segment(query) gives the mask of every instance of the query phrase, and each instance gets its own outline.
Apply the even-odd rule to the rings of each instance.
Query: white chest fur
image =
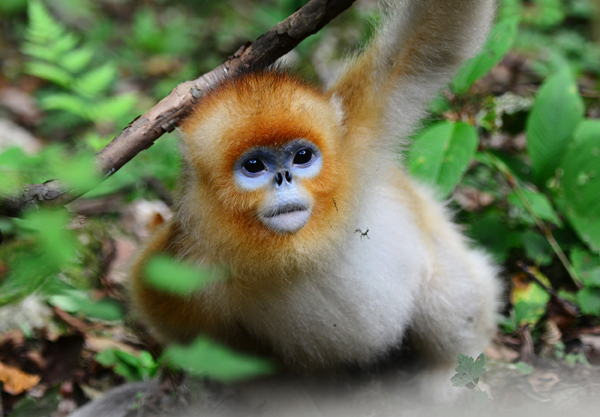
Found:
[[[259,305],[250,313],[238,318],[243,325],[256,334],[267,339],[280,354],[291,362],[311,363],[315,365],[347,362],[351,361],[366,364],[382,356],[390,348],[400,343],[414,309],[415,297],[424,274],[430,274],[428,256],[418,228],[409,212],[400,199],[398,190],[391,187],[380,187],[373,196],[364,200],[369,202],[362,212],[370,214],[363,216],[348,232],[349,243],[344,252],[317,276],[303,277],[278,299]],[[365,235],[354,231],[359,228]]]

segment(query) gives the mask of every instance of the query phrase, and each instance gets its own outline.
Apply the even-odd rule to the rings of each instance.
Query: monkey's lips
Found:
[[[297,231],[303,227],[308,221],[311,214],[311,210],[309,206],[302,204],[285,204],[265,210],[259,217],[263,224],[277,232],[284,233],[292,233]]]

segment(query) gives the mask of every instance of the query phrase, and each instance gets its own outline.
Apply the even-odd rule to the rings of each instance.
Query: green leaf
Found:
[[[590,286],[600,288],[600,256],[592,254],[588,251],[580,249],[575,249],[570,252],[570,258],[573,268],[575,268],[585,286]]]
[[[26,63],[25,72],[32,75],[59,85],[63,87],[68,87],[73,81],[71,74],[56,65],[37,61]]]
[[[94,49],[90,47],[82,47],[69,52],[62,57],[61,62],[62,66],[73,74],[81,72],[91,61],[93,57],[94,53]]]
[[[115,354],[115,350],[113,349],[107,349],[95,355],[95,360],[102,365],[106,367],[108,367],[112,366],[117,363],[117,357]]]
[[[474,405],[477,406],[481,406],[485,404],[489,401],[494,399],[489,395],[490,394],[486,391],[482,390],[476,390],[473,392],[474,396]]]
[[[524,375],[529,375],[534,372],[534,367],[524,362],[519,361],[515,365],[516,367],[519,372]]]
[[[546,266],[550,265],[552,261],[552,249],[546,238],[533,230],[526,230],[522,235],[523,246],[525,250],[527,257],[531,259],[539,265]]]
[[[566,208],[565,213],[571,225],[577,234],[588,246],[593,252],[600,254],[600,218],[593,219],[581,216],[574,212],[573,208]]]
[[[552,223],[562,228],[563,223],[558,216],[548,198],[543,194],[539,192],[535,192],[527,189],[521,188],[521,192],[531,209],[540,220],[547,221]],[[507,200],[514,206],[522,211],[521,216],[524,220],[531,225],[535,224],[535,223],[524,204],[517,194],[513,192],[508,196]]]
[[[39,242],[48,261],[54,266],[59,267],[74,260],[76,253],[76,249],[78,242],[72,231],[65,228],[70,222],[69,216],[66,210],[54,209],[48,209],[44,210],[27,212],[25,219],[29,228],[37,231],[39,238]]]
[[[128,381],[138,381],[148,379],[154,376],[159,366],[152,360],[151,367],[145,367],[139,358],[123,351],[112,349],[108,349],[96,355],[95,360],[106,367],[114,367],[114,372],[124,377]],[[149,355],[148,352],[143,351],[140,353]]]
[[[457,373],[451,379],[452,385],[457,387],[466,386],[470,384],[477,385],[479,379],[485,372],[485,356],[482,352],[475,361],[472,357],[459,354],[456,368],[455,369]]]
[[[589,287],[585,287],[577,293],[577,300],[583,314],[589,315],[600,316],[600,288]]]
[[[534,281],[514,287],[511,292],[511,300],[514,307],[515,319],[519,325],[529,324],[534,325],[543,317],[546,312],[546,308],[547,304],[550,299],[550,295],[544,288]],[[536,277],[547,286],[551,286],[547,278],[542,274],[537,271]]]
[[[471,59],[464,64],[458,72],[454,80],[454,91],[460,94],[464,93],[480,78],[495,66],[506,54],[512,46],[517,35],[519,20],[519,16],[514,16],[500,21],[491,31],[481,53]]]
[[[38,44],[57,39],[64,34],[65,30],[63,26],[56,22],[52,16],[48,12],[42,2],[37,0],[30,0],[28,9],[29,25],[27,31],[27,39]]]
[[[104,299],[96,301],[91,299],[88,294],[77,290],[63,290],[61,294],[53,295],[48,298],[49,303],[69,313],[78,313],[90,318],[94,318],[107,321],[114,321],[123,319],[124,315],[121,307],[116,301],[108,299]]]
[[[577,127],[574,133],[574,138],[576,143],[593,140],[594,137],[598,137],[600,133],[600,120],[592,119],[584,119]]]
[[[460,122],[456,123],[444,121],[436,124],[425,130],[416,138],[408,154],[410,174],[432,185],[437,189],[439,197],[443,198],[450,194],[465,173],[475,153],[478,143],[478,137],[474,128],[468,124]]]
[[[89,121],[94,120],[90,112],[89,108],[90,103],[82,98],[72,94],[66,93],[58,93],[49,95],[40,99],[41,106],[46,110],[61,110],[69,112]]]
[[[92,107],[90,111],[94,118],[101,121],[113,121],[125,116],[132,110],[138,100],[136,94],[123,94],[115,97],[110,97],[106,99],[97,101]]]
[[[578,92],[577,85],[573,76],[568,68],[563,68],[545,81],[539,91],[531,112],[527,120],[526,131],[528,143],[528,154],[531,160],[538,185],[543,185],[553,175],[563,156],[572,137],[574,131],[583,118],[584,110],[583,102]]]
[[[150,260],[146,266],[146,279],[149,284],[161,290],[180,295],[188,295],[193,292],[201,289],[207,285],[217,280],[223,279],[225,274],[223,270],[219,268],[206,267],[202,268],[172,258],[166,255],[156,255]]]
[[[505,222],[502,221],[497,213],[491,213],[483,216],[472,222],[467,232],[470,237],[475,239],[489,251],[491,252],[496,262],[501,263],[508,257],[510,249],[520,247],[522,243],[520,233],[512,231],[507,227]]]
[[[189,346],[174,345],[167,348],[163,356],[169,364],[182,368],[187,372],[197,375],[205,376],[226,382],[245,379],[275,372],[276,367],[270,360],[254,357],[236,352],[205,337],[200,337]]]
[[[600,123],[586,123],[576,131],[576,142],[567,149],[560,166],[563,172],[562,183],[567,204],[579,216],[590,219],[600,219]]]
[[[80,78],[76,80],[73,86],[74,91],[84,97],[91,98],[95,98],[101,93],[105,92],[115,80],[117,73],[115,65],[109,62],[100,67],[92,69],[92,70],[83,74]]]
[[[89,190],[101,182],[100,175],[96,169],[96,164],[94,159],[94,155],[82,153],[78,155],[72,156],[62,160],[62,164],[58,161],[53,161],[51,167],[57,178],[66,183],[69,187],[82,192]],[[58,163],[61,165],[56,165]]]

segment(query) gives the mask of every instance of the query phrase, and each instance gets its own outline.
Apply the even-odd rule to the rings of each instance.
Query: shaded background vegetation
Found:
[[[515,351],[514,359],[525,371],[541,357],[585,365],[600,364],[600,85],[600,23],[599,2],[591,0],[501,0],[496,27],[482,53],[464,67],[450,86],[431,104],[432,112],[402,156],[412,174],[435,187],[441,199],[451,198],[448,202],[465,233],[487,249],[501,266],[507,289],[506,305],[499,319],[501,331],[497,342]],[[172,347],[163,352],[131,315],[124,290],[127,260],[152,227],[167,218],[179,168],[176,134],[168,134],[103,183],[66,208],[39,208],[18,219],[0,216],[0,375],[3,409],[19,416],[43,406],[62,415],[113,384],[153,377],[162,366],[227,380],[272,371],[271,364],[239,356],[203,338],[189,348]],[[3,0],[0,4],[0,195],[9,195],[25,183],[39,183],[56,178],[84,190],[95,181],[89,159],[133,119],[151,107],[179,83],[194,78],[220,64],[242,44],[257,37],[306,3],[302,0],[224,1],[114,0]],[[326,82],[344,55],[367,41],[377,17],[374,1],[363,0],[284,58],[313,82]],[[190,274],[167,262],[156,267],[186,279]]]

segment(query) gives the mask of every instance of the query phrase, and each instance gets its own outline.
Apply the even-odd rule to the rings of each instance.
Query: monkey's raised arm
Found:
[[[434,97],[437,90],[450,80],[454,72],[465,61],[476,53],[485,39],[493,18],[495,7],[495,0],[386,0],[385,4],[384,17],[380,30],[363,53],[351,58],[329,91],[342,100],[346,128],[350,131],[360,127],[383,129],[376,137],[389,138],[405,137],[423,115],[427,102]]]

